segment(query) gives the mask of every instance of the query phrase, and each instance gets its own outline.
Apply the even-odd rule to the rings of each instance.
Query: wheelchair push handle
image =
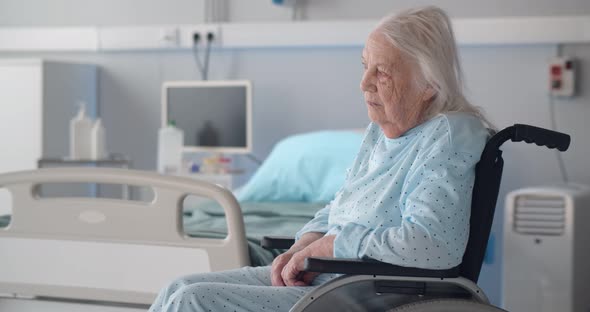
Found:
[[[555,131],[528,125],[520,124],[514,124],[514,131],[511,140],[515,142],[523,141],[527,143],[534,143],[540,146],[545,146],[549,148],[555,148],[562,152],[567,150],[569,147],[571,139],[569,135]]]

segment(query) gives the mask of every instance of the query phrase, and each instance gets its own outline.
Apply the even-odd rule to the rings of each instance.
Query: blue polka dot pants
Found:
[[[188,276],[175,280],[161,291],[149,311],[154,312],[170,312],[174,311],[183,312],[235,311],[239,312],[248,311],[287,311],[303,296],[316,286],[302,287],[277,287],[271,286],[270,273],[270,266],[265,267],[247,267],[229,271],[199,274]],[[314,283],[315,286],[324,279],[319,276]]]

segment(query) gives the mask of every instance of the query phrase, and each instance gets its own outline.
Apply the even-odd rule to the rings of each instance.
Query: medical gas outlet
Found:
[[[554,58],[550,63],[549,70],[550,79],[549,81],[550,95],[556,97],[573,97],[575,94],[575,86],[576,82],[575,79],[576,63],[573,58],[565,57]]]

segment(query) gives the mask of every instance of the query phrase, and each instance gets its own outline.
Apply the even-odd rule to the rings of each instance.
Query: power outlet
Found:
[[[203,47],[207,45],[208,36],[212,36],[211,46],[221,46],[221,33],[219,25],[188,25],[180,27],[181,36],[180,45],[183,47],[193,47],[194,43],[194,38],[197,33],[199,37],[198,46]]]
[[[159,40],[162,47],[177,47],[179,44],[179,29],[176,27],[165,27],[160,29],[160,31]]]

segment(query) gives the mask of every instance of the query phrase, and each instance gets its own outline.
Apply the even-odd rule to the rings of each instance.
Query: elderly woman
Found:
[[[384,19],[368,37],[362,55],[364,72],[360,86],[363,93],[371,122],[366,131],[361,149],[348,173],[344,184],[331,203],[317,213],[314,218],[297,233],[297,241],[288,251],[277,257],[270,267],[245,268],[224,272],[193,275],[174,281],[160,293],[150,311],[287,311],[307,292],[335,276],[301,272],[306,257],[369,258],[398,265],[434,269],[446,269],[459,265],[468,240],[471,193],[474,181],[475,167],[486,141],[487,133],[481,113],[464,98],[461,89],[461,72],[449,17],[435,6],[407,11]]]

